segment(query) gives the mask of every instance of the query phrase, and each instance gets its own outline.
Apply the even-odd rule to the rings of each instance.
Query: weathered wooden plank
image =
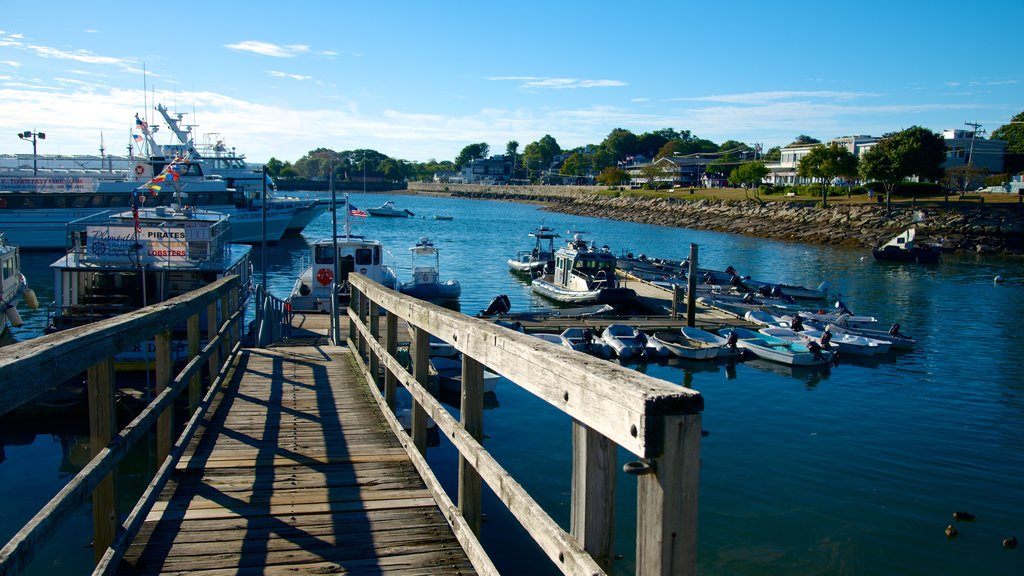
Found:
[[[116,429],[114,365],[114,359],[109,357],[88,368],[87,377],[90,430],[90,455],[95,458],[111,440]],[[118,515],[116,505],[117,501],[115,479],[114,475],[110,472],[93,491],[92,499],[93,503],[94,555],[98,561],[103,552],[112,542],[115,534]]]
[[[472,574],[472,567],[422,480],[416,475],[402,446],[365,391],[366,384],[353,377],[351,364],[338,348],[338,356],[305,350],[251,351],[238,363],[244,374],[237,383],[225,387],[227,396],[204,418],[204,431],[193,439],[189,454],[182,459],[122,565],[124,573],[257,573],[302,574],[328,567],[342,573],[391,573],[445,574],[453,567],[455,573]],[[296,369],[290,362],[309,365]]]
[[[617,446],[605,437],[575,421],[572,432],[573,457],[571,485],[570,532],[591,555],[607,572],[611,572],[614,555],[615,499],[617,468]]]

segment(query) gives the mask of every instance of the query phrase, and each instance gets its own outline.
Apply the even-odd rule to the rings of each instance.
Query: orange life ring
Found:
[[[318,272],[316,277],[318,282],[323,286],[330,284],[333,279],[333,273],[327,268],[321,268]]]
[[[145,169],[142,165],[138,165],[135,167],[135,171],[136,175],[140,175],[140,176],[144,173]]]

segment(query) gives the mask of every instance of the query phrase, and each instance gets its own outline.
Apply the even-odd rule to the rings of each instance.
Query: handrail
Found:
[[[638,473],[636,574],[695,574],[697,494],[702,397],[699,393],[637,372],[400,294],[357,275],[351,278],[353,290],[349,312],[349,346],[362,366],[371,388],[377,401],[417,467],[477,570],[485,574],[494,570],[479,545],[479,482],[484,480],[564,574],[597,574],[611,572],[617,443],[642,459],[629,467]],[[564,532],[482,446],[482,376],[484,365],[574,418],[571,535]],[[459,422],[426,391],[428,335],[436,335],[463,353],[463,386]],[[423,459],[426,416],[431,417],[460,454],[459,503],[453,504]],[[405,319],[413,330],[413,373],[408,372],[395,357],[397,319]],[[406,435],[394,414],[394,386],[402,384],[413,398],[412,431]],[[385,344],[378,343],[379,313],[386,310]],[[379,382],[379,368],[383,368],[384,382]]]
[[[245,316],[238,306],[239,276],[228,276],[198,290],[127,314],[15,344],[5,349],[5,356],[0,359],[0,414],[27,403],[52,385],[87,370],[90,402],[91,443],[93,447],[93,459],[0,550],[0,576],[19,574],[63,522],[93,495],[94,547],[98,561],[112,540],[126,529],[117,527],[116,498],[109,475],[135,443],[156,427],[158,460],[177,457],[170,449],[170,408],[182,391],[189,390],[189,400],[198,399],[200,372],[206,364],[210,366],[214,387],[225,372],[223,366],[230,364],[240,347],[239,328]],[[115,436],[113,429],[113,357],[124,349],[156,337],[157,395],[135,419]],[[190,360],[178,375],[171,379],[171,328],[187,324]],[[199,312],[208,315],[207,344],[200,353]],[[222,350],[226,351],[223,364],[217,361]],[[189,402],[194,413],[198,408],[197,400]],[[219,302],[221,322],[216,321]],[[126,537],[120,536],[120,540],[126,547]]]
[[[262,284],[257,284],[255,291],[255,322],[252,334],[253,346],[262,348],[281,340],[289,335],[291,317],[291,307],[289,303],[269,293]]]

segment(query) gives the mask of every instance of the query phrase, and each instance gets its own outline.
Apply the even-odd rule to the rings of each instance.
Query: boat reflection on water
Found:
[[[803,381],[808,389],[815,388],[822,380],[828,380],[831,375],[831,368],[830,364],[826,364],[818,366],[796,366],[786,365],[775,362],[755,358],[745,360],[742,364],[798,380]]]

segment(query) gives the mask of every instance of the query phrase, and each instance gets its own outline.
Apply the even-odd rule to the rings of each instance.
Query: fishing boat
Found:
[[[49,317],[48,332],[60,331],[129,312],[161,302],[207,285],[224,276],[239,275],[241,282],[237,305],[243,311],[251,294],[251,246],[231,243],[230,219],[222,213],[173,206],[114,211],[90,216],[69,224],[70,247],[66,254],[51,265],[55,275],[55,301]],[[117,355],[114,363],[118,370],[142,370],[150,366],[154,360],[155,342],[149,341]],[[172,360],[183,360],[188,350],[183,326],[173,330]]]
[[[556,301],[577,304],[597,303],[614,304],[630,303],[637,298],[634,290],[620,286],[616,273],[616,257],[607,250],[596,250],[577,233],[569,245],[558,250],[555,254],[555,264],[553,273],[540,276],[533,279],[531,285],[532,290],[540,295]]]
[[[387,254],[380,241],[351,233],[350,211],[347,196],[345,202],[344,234],[315,240],[304,259],[303,269],[294,284],[288,300],[293,311],[307,311],[330,312],[332,294],[336,294],[339,306],[347,306],[352,295],[348,279],[351,274],[360,274],[390,289],[397,289],[397,278],[393,269],[386,261]]]
[[[879,247],[872,249],[872,254],[875,260],[928,264],[937,263],[940,259],[941,250],[933,246],[921,245],[916,242],[916,229],[912,226]]]
[[[718,335],[699,328],[685,326],[680,329],[681,335],[695,345],[709,344],[718,347],[718,357],[723,358],[731,358],[742,356],[743,350],[737,346],[735,342]]]
[[[380,206],[373,208],[369,208],[365,211],[371,216],[390,217],[398,217],[405,218],[411,216],[416,216],[411,211],[404,209],[398,209],[393,201],[386,201]]]
[[[460,392],[462,387],[462,362],[456,359],[444,357],[431,357],[429,361],[432,367],[437,374],[439,386],[442,390],[450,392]],[[483,393],[494,392],[501,376],[489,370],[485,369],[483,372]]]
[[[420,299],[435,302],[450,301],[457,300],[461,294],[461,287],[458,281],[451,279],[443,281],[439,280],[439,251],[426,236],[420,238],[416,245],[410,248],[412,256],[412,280],[401,284],[399,288],[400,292]]]
[[[22,326],[22,320],[17,308],[18,302],[22,300],[31,309],[38,308],[38,301],[34,293],[28,286],[25,278],[20,270],[20,257],[18,247],[8,244],[4,233],[0,231],[0,343],[8,338],[9,326],[18,327]]]
[[[673,356],[694,360],[708,360],[717,358],[721,349],[720,345],[704,342],[695,341],[685,337],[680,333],[665,331],[656,331],[651,335],[650,340],[665,348]]]
[[[535,244],[531,251],[520,251],[515,258],[508,259],[507,263],[511,271],[532,276],[547,273],[554,273],[554,239],[561,237],[552,229],[542,225],[528,235],[535,239]]]
[[[827,364],[832,360],[832,351],[822,350],[818,344],[808,345],[763,334],[743,328],[736,327],[720,330],[721,335],[728,338],[730,334],[735,334],[737,339],[737,346],[749,351],[759,358],[783,364],[794,366],[822,366]]]

